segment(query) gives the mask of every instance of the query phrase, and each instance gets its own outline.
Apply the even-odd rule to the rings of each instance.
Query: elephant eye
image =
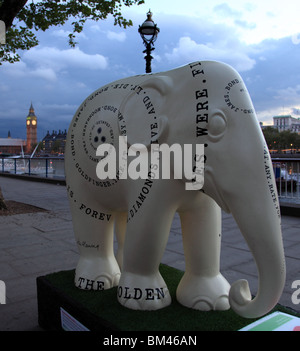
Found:
[[[221,112],[219,112],[217,113],[212,115],[209,120],[208,127],[209,135],[214,138],[217,137],[221,137],[223,134],[225,132],[227,123],[226,124],[226,119],[225,115]]]

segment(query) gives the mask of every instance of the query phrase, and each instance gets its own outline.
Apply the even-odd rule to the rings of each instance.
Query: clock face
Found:
[[[37,122],[34,120],[32,121],[32,125],[36,125]]]
[[[28,119],[27,124],[28,125],[30,125],[30,121]]]

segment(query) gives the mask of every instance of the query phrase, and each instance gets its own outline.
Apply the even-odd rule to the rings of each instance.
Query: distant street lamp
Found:
[[[143,40],[143,42],[146,48],[147,49],[142,52],[146,54],[145,58],[146,62],[146,73],[151,73],[151,61],[153,58],[151,55],[151,51],[156,50],[154,49],[156,48],[152,47],[157,38],[157,36],[160,31],[160,30],[157,26],[152,19],[152,14],[150,10],[148,11],[146,20],[141,26],[140,25],[138,30]]]

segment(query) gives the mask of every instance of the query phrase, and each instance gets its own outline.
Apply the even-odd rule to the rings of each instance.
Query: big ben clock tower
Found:
[[[29,108],[29,113],[26,119],[27,140],[26,147],[26,151],[27,153],[31,153],[33,150],[33,149],[37,143],[37,118],[35,115],[34,109],[31,102],[30,110]]]

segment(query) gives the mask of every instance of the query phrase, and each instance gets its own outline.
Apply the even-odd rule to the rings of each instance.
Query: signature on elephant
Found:
[[[285,262],[282,241],[279,204],[270,156],[247,89],[240,75],[231,67],[223,63],[210,61],[199,61],[167,72],[131,77],[111,83],[93,92],[79,107],[69,127],[65,155],[65,171],[75,236],[80,256],[75,275],[75,285],[82,289],[104,290],[118,285],[116,297],[122,305],[135,310],[156,310],[167,306],[172,302],[167,286],[159,271],[159,266],[168,238],[174,214],[178,211],[180,217],[186,267],[185,272],[177,288],[176,298],[182,305],[203,311],[232,309],[241,316],[252,318],[264,315],[272,309],[281,296],[285,280]],[[156,177],[158,164],[149,162],[147,177],[127,178],[122,176],[127,164],[128,150],[135,144],[142,144],[145,152],[150,152],[154,144],[181,145],[204,146],[204,183],[200,190],[188,191],[185,186],[187,179],[175,176],[184,165],[173,156],[159,165],[162,172],[166,166],[175,173],[167,179]],[[220,272],[221,226],[221,209],[233,215],[252,253],[258,269],[259,287],[256,297],[252,299],[247,280],[242,279],[230,285]],[[103,144],[109,144],[116,150],[122,150],[117,157],[121,161],[115,177],[99,180],[96,170],[100,161],[104,163],[109,153],[97,154],[97,149]],[[126,136],[127,147],[119,148],[120,136]],[[115,257],[113,248],[114,232],[118,241],[118,250]],[[192,158],[195,162],[199,156],[195,153]],[[129,167],[136,166],[133,160]]]

